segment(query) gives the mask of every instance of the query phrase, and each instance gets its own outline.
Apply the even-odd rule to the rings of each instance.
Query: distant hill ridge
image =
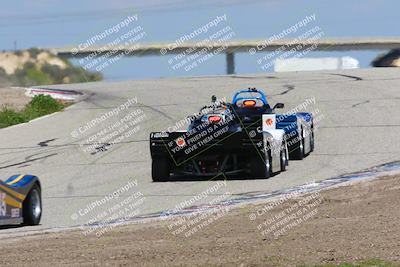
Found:
[[[100,73],[87,71],[83,68],[72,65],[68,60],[57,56],[48,51],[35,48],[29,49],[29,50],[10,52],[4,52],[0,53],[0,86],[8,86],[12,85],[17,86],[27,86],[51,84],[74,83],[97,81],[102,79],[102,75]]]

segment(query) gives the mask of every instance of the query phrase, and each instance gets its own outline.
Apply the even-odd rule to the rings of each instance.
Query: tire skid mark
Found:
[[[37,155],[33,155],[26,157],[24,161],[19,162],[11,164],[4,166],[0,166],[0,169],[4,169],[12,167],[14,167],[29,163],[34,162],[41,160],[44,160],[48,158],[59,154],[57,153],[53,153],[51,154],[45,155],[41,157],[33,158],[31,158]]]
[[[284,95],[295,89],[295,86],[293,85],[285,85],[284,87],[288,89],[278,94],[279,95]]]
[[[365,104],[370,103],[370,100],[368,100],[358,103],[352,105],[352,108],[357,107],[357,106]]]
[[[355,81],[359,81],[363,80],[363,78],[356,76],[351,75],[341,74],[330,73],[330,75],[339,76],[349,78],[354,80]]]

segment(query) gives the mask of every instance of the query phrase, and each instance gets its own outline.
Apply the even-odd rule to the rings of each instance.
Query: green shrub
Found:
[[[62,70],[59,66],[55,65],[51,65],[51,64],[46,63],[41,67],[42,72],[46,73],[49,77],[51,77],[53,83],[59,84],[63,83],[63,79],[65,76]]]
[[[25,108],[23,111],[24,116],[28,121],[35,118],[56,112],[62,110],[65,106],[58,102],[50,96],[46,95],[36,95]]]
[[[30,121],[30,120],[46,115],[62,110],[66,105],[63,104],[54,99],[50,96],[42,95],[37,95],[29,102],[23,110],[19,112],[15,111],[8,107],[3,107],[0,113],[0,128],[4,128],[13,125]]]
[[[5,86],[10,86],[10,82],[8,78],[8,76],[4,69],[5,68],[0,67],[0,87],[2,86],[7,87]]]
[[[1,111],[0,112],[0,128],[4,128],[9,126],[18,124],[26,122],[25,121],[25,119],[22,114],[13,110],[8,107],[3,107]]]
[[[34,81],[35,84],[39,84],[43,85],[44,84],[48,84],[52,83],[52,82],[49,76],[45,73],[35,68],[32,68],[27,71],[27,75],[26,78],[30,81]]]
[[[0,77],[7,77],[7,74],[4,68],[2,67],[0,67]]]
[[[11,75],[10,79],[14,85],[26,86],[37,85],[36,79],[45,79],[41,74],[36,68],[34,63],[30,62],[26,62],[28,63],[25,63],[22,69],[18,69],[16,70],[14,75]]]

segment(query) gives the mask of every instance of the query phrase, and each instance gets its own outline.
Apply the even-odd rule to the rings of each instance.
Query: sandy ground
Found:
[[[162,222],[137,225],[119,226],[97,237],[93,234],[84,235],[81,230],[62,233],[53,233],[24,237],[3,239],[0,243],[0,266],[20,266],[24,265],[49,266],[69,265],[90,266],[222,266],[296,266],[300,264],[316,264],[350,262],[375,258],[400,264],[400,208],[400,176],[369,181],[307,195],[295,195],[290,199],[282,199],[278,202],[254,205],[219,213],[209,214],[215,220],[191,235],[185,235],[190,227],[181,233],[177,233],[176,229],[177,220],[168,219]],[[187,218],[188,224],[197,217]]]
[[[27,103],[32,99],[24,95],[25,91],[24,89],[14,88],[1,88],[0,86],[0,108],[4,106],[8,106],[12,107],[17,110],[20,110],[24,108]]]

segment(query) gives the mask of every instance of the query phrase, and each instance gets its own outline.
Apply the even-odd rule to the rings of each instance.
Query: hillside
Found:
[[[72,83],[88,82],[102,80],[102,74],[94,72],[89,72],[82,68],[73,65],[66,59],[58,57],[48,51],[34,48],[28,50],[12,52],[6,52],[0,53],[0,86],[27,86]]]

